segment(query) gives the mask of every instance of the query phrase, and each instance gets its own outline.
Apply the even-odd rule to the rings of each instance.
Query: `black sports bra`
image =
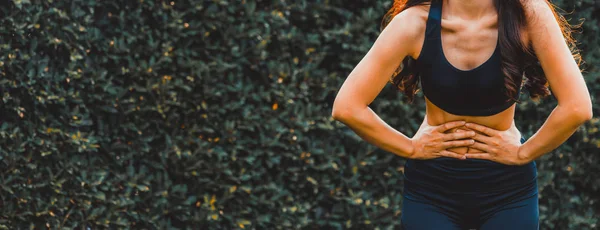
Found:
[[[490,116],[501,112],[513,105],[515,101],[505,95],[504,75],[501,70],[501,59],[498,41],[491,57],[482,64],[470,70],[462,70],[455,67],[447,60],[443,52],[441,37],[441,22],[442,0],[432,0],[426,26],[425,39],[421,53],[416,60],[417,69],[419,73],[423,93],[433,104],[451,114],[473,116]],[[521,90],[519,85],[517,95],[520,95]]]

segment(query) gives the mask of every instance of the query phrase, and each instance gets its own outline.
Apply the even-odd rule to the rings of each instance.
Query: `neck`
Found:
[[[487,15],[497,13],[494,4],[494,0],[443,0],[445,8],[451,17],[457,17],[465,19],[479,19]]]

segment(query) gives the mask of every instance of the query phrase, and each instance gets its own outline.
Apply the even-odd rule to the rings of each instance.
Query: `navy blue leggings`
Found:
[[[415,229],[424,230],[434,229],[439,230],[469,229],[488,230],[504,229],[519,230],[539,230],[539,214],[538,199],[537,170],[535,162],[520,166],[505,165],[491,161],[475,159],[461,160],[443,157],[430,160],[407,160],[404,173],[404,187],[401,220],[402,229],[411,230]]]

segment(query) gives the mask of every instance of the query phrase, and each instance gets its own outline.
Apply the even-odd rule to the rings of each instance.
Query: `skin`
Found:
[[[414,136],[410,138],[389,126],[368,107],[388,82],[396,68],[407,55],[416,59],[421,51],[429,6],[417,6],[407,9],[395,16],[379,36],[371,48],[349,75],[341,87],[334,102],[332,113],[333,118],[347,125],[366,141],[384,150],[411,159],[430,159],[440,157],[451,157],[461,159],[473,158],[484,159],[510,165],[520,165],[528,163],[556,148],[572,135],[580,125],[592,118],[592,105],[588,90],[580,71],[565,42],[557,22],[550,8],[544,0],[529,0],[524,2],[529,27],[523,29],[522,38],[525,44],[531,44],[537,55],[548,80],[552,93],[556,97],[558,104],[538,131],[523,144],[520,143],[521,134],[514,123],[515,105],[497,114],[490,116],[461,116],[448,113],[433,104],[426,98],[426,115],[421,126]],[[445,0],[442,16],[442,45],[447,59],[456,68],[466,70],[472,69],[483,63],[493,52],[498,34],[497,30],[498,22],[492,0]]]

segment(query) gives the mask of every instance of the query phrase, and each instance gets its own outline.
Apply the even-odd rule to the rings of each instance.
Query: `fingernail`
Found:
[[[469,135],[475,135],[475,132],[471,131],[470,130]]]

